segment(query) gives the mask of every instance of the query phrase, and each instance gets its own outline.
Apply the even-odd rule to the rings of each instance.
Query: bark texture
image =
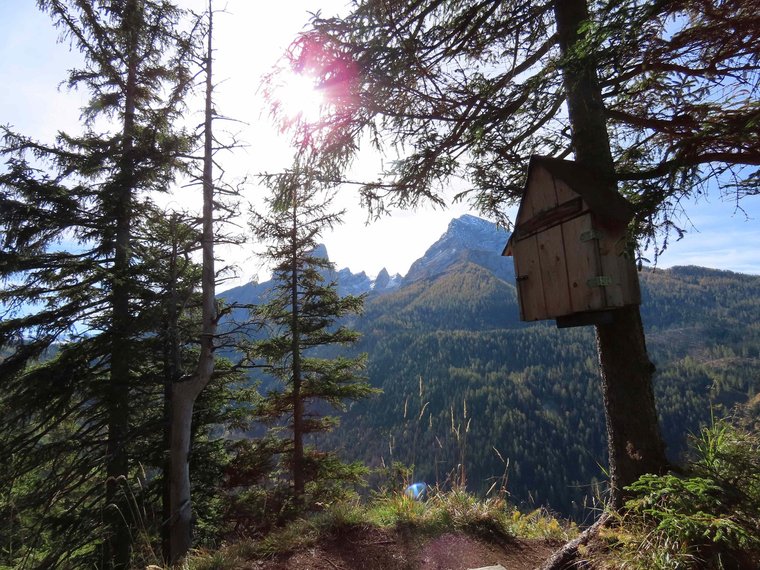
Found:
[[[181,561],[187,554],[192,544],[192,512],[190,470],[189,462],[191,447],[193,409],[196,399],[208,384],[214,372],[214,340],[216,335],[218,318],[215,298],[214,223],[213,136],[212,130],[213,114],[212,98],[213,20],[212,2],[209,0],[208,9],[209,26],[207,34],[205,111],[204,134],[204,156],[202,180],[203,194],[202,265],[202,325],[200,341],[200,352],[196,370],[189,378],[173,384],[171,400],[170,451],[170,483],[169,556],[169,563],[173,565]]]
[[[645,473],[660,473],[668,467],[664,444],[661,437],[652,386],[654,367],[648,357],[643,329],[638,305],[616,309],[613,324],[596,326],[597,343],[602,380],[608,438],[611,502],[614,508],[622,507],[624,500],[624,488]],[[565,60],[563,69],[569,118],[576,161],[594,172],[613,190],[617,190],[603,103],[593,55],[579,46],[581,39],[579,31],[589,18],[586,0],[555,0],[554,8],[560,45]],[[631,255],[630,264],[635,263]]]
[[[172,392],[171,454],[170,467],[170,493],[171,517],[169,521],[169,564],[174,565],[181,561],[192,546],[192,511],[189,462],[192,428],[192,418],[195,400],[200,392],[197,377],[187,381],[175,383]]]
[[[624,488],[636,481],[641,475],[649,473],[662,473],[668,466],[659,426],[654,397],[652,379],[655,368],[648,358],[642,324],[638,306],[628,306],[616,311],[612,324],[596,326],[597,344],[601,371],[606,422],[608,434],[608,444],[612,506],[618,509],[622,507],[625,497]]]

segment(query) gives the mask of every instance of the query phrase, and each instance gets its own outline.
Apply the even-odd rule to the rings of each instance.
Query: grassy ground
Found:
[[[401,494],[376,498],[367,504],[356,501],[338,504],[310,517],[298,519],[285,526],[257,539],[242,540],[214,552],[196,552],[189,561],[190,570],[231,570],[251,566],[253,561],[263,561],[314,548],[339,536],[345,536],[361,528],[363,536],[384,536],[389,548],[396,548],[398,532],[403,533],[405,543],[411,541],[423,545],[444,535],[451,537],[462,534],[485,543],[497,543],[507,541],[541,539],[548,545],[560,544],[578,533],[574,525],[564,523],[541,509],[525,514],[511,507],[501,498],[480,500],[462,491],[455,490],[444,493],[432,491],[427,501],[418,501]],[[413,563],[407,559],[405,567]],[[400,554],[395,558],[405,557]]]

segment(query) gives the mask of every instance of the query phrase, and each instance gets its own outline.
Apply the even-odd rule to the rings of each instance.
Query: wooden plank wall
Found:
[[[600,242],[600,257],[604,274],[612,277],[613,283],[607,287],[607,302],[609,307],[621,307],[627,305],[640,303],[640,293],[638,277],[636,270],[635,263],[624,255],[625,239],[624,229],[614,233],[606,233],[605,239]]]
[[[521,320],[527,321],[541,320],[551,318],[547,312],[543,292],[542,274],[539,259],[537,239],[533,237],[518,241],[513,244],[513,257],[517,279],[517,287],[521,316]]]
[[[586,232],[592,231],[593,227],[591,214],[588,213],[562,224],[567,246],[568,264],[568,279],[571,298],[572,310],[566,314],[602,309],[605,304],[604,291],[599,287],[589,287],[587,283],[590,278],[600,274],[599,259],[596,240],[581,241],[581,236]]]
[[[596,229],[592,213],[587,213],[537,233],[530,237],[514,241],[512,245],[521,315],[521,319],[528,321],[550,319],[582,312],[599,310],[639,302],[638,279],[628,260],[621,255],[620,246],[625,228],[607,228],[601,232],[599,239],[581,239],[583,235]],[[537,165],[532,168],[528,186],[516,220],[517,228],[544,212],[580,197],[564,180],[554,178],[544,167]],[[589,280],[598,276],[612,277],[613,283],[607,286],[589,286]],[[588,211],[588,205],[584,203],[582,208]]]

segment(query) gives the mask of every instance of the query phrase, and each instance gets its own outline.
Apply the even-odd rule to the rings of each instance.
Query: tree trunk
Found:
[[[170,429],[171,437],[170,472],[170,492],[171,516],[169,520],[169,564],[174,565],[182,560],[192,546],[192,510],[189,468],[189,458],[191,445],[192,419],[195,400],[200,392],[198,378],[173,384],[171,408],[172,416]]]
[[[297,257],[298,245],[297,193],[294,188],[292,198],[292,246],[293,256],[291,270],[291,297],[292,309],[291,313],[292,355],[292,386],[293,408],[293,455],[292,460],[294,500],[297,507],[302,507],[305,492],[304,461],[303,428],[304,404],[301,394],[301,366],[298,285],[298,261]]]
[[[655,403],[652,382],[654,366],[648,359],[639,307],[634,305],[618,309],[611,324],[596,326],[597,343],[602,380],[608,438],[611,496],[613,507],[620,509],[626,496],[624,488],[646,473],[661,473],[668,468],[664,444],[661,437]]]
[[[169,554],[168,564],[174,565],[180,562],[187,554],[192,544],[192,510],[189,460],[191,452],[192,422],[195,401],[208,383],[213,373],[213,353],[211,363],[201,363],[193,376],[186,380],[174,383],[172,388],[170,433],[171,437],[170,460],[170,506],[171,514],[168,522]]]
[[[162,557],[167,564],[171,562],[170,523],[172,516],[171,491],[172,487],[171,474],[171,426],[173,418],[172,407],[172,389],[175,378],[166,363],[169,357],[168,351],[164,350],[165,363],[164,378],[163,433],[162,482],[162,510],[161,537]]]
[[[189,465],[192,428],[192,418],[195,401],[210,380],[214,370],[214,338],[216,334],[217,320],[215,294],[214,239],[213,226],[213,145],[212,122],[213,118],[212,103],[212,48],[213,14],[211,0],[209,0],[208,11],[209,22],[206,61],[206,83],[204,137],[203,197],[202,262],[202,325],[198,365],[192,378],[173,384],[170,409],[171,413],[170,436],[170,517],[168,522],[169,554],[169,564],[175,564],[185,557],[192,544],[192,510]]]
[[[179,237],[177,231],[177,218],[175,214],[170,221],[170,234],[173,239],[171,257],[169,261],[169,275],[167,293],[168,300],[165,319],[163,360],[164,370],[164,400],[163,419],[164,423],[163,444],[164,456],[163,460],[162,519],[161,531],[163,560],[170,564],[171,559],[171,538],[172,502],[171,498],[172,486],[172,457],[170,451],[172,447],[172,392],[174,384],[178,381],[181,375],[181,356],[180,341],[178,329],[179,305],[177,290],[178,275],[177,270],[177,260],[179,253]]]
[[[106,543],[105,562],[106,567],[122,570],[129,566],[132,539],[127,518],[130,510],[124,503],[126,494],[119,491],[127,485],[129,463],[126,445],[129,433],[129,405],[131,350],[129,345],[131,316],[129,305],[131,282],[130,278],[132,203],[134,188],[134,143],[137,73],[137,37],[140,15],[136,2],[132,1],[126,6],[124,18],[131,35],[129,49],[128,71],[126,81],[121,157],[116,180],[116,194],[113,213],[116,229],[111,303],[112,315],[111,331],[109,392],[107,401],[108,425],[106,480],[106,519],[108,523],[108,535]]]
[[[214,196],[213,159],[212,57],[213,13],[211,0],[209,0],[208,7],[209,26],[207,40],[204,140],[203,191],[202,266],[202,326],[200,342],[200,351],[197,368],[191,378],[173,384],[171,407],[172,418],[171,425],[170,473],[171,487],[170,495],[171,511],[169,522],[169,564],[175,564],[185,557],[192,543],[192,512],[189,462],[194,402],[209,382],[214,372],[214,343],[218,321],[215,296],[214,239],[213,200]]]
[[[602,379],[608,439],[611,503],[614,508],[621,508],[625,497],[624,488],[646,473],[660,473],[668,467],[665,449],[660,433],[652,386],[653,364],[649,361],[638,305],[615,310],[613,324],[596,326],[597,342]],[[606,182],[612,190],[617,191],[604,107],[593,58],[587,51],[574,53],[578,46],[580,25],[589,19],[586,0],[555,0],[554,8],[558,34],[564,61],[563,76],[576,161],[597,174],[599,180]],[[632,255],[629,262],[634,263]]]

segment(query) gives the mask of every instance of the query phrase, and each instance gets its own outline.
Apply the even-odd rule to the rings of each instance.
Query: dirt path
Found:
[[[244,568],[251,570],[464,570],[499,565],[508,570],[534,569],[562,543],[546,540],[499,540],[495,542],[479,539],[464,533],[446,533],[437,537],[413,537],[398,531],[384,531],[376,529],[351,529],[312,548],[273,560],[252,562]]]

